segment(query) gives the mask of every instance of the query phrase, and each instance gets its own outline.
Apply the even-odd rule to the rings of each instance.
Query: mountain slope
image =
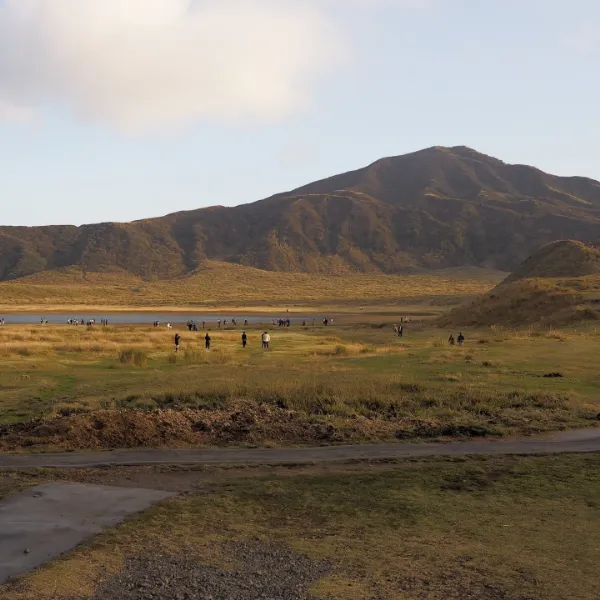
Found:
[[[600,250],[572,240],[564,240],[549,244],[536,252],[514,271],[509,277],[490,292],[468,304],[458,307],[442,317],[439,322],[442,326],[486,326],[495,325],[516,327],[535,324],[562,325],[600,319]]]
[[[531,278],[569,278],[600,274],[600,250],[596,247],[572,240],[562,240],[550,244],[537,251],[507,278],[506,283]]]
[[[383,159],[365,168],[316,182],[288,193],[233,208],[216,207],[176,213],[164,217],[125,224],[106,223],[97,225],[31,228],[0,227],[0,280],[13,279],[46,270],[74,266],[90,272],[124,270],[145,278],[169,278],[192,272],[206,259],[230,262],[271,270],[342,274],[351,271],[400,272],[413,269],[474,266],[511,270],[536,249],[552,241],[566,238],[596,243],[600,229],[600,183],[589,179],[554,177],[531,167],[507,164],[464,147],[448,148],[435,147],[403,156]]]

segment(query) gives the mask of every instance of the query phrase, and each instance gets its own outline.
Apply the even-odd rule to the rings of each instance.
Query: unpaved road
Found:
[[[303,448],[209,449],[155,450],[121,450],[101,452],[30,454],[0,454],[0,468],[91,468],[121,466],[167,465],[230,465],[239,466],[263,464],[300,464],[362,460],[379,460],[403,458],[437,456],[497,455],[519,455],[600,452],[600,428],[573,431],[540,438],[500,441],[474,441],[439,443],[420,443],[377,445],[331,446]]]

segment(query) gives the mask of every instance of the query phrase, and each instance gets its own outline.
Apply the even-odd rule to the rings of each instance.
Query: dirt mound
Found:
[[[209,410],[101,411],[33,421],[20,424],[0,425],[0,451],[15,451],[27,449],[63,450],[93,450],[139,448],[178,448],[229,445],[233,443],[257,445],[273,444],[278,445],[331,443],[342,442],[371,442],[450,435],[472,435],[466,431],[470,424],[441,423],[435,420],[408,418],[369,418],[359,415],[331,420],[327,417],[308,415],[267,404],[240,402],[224,409]]]
[[[600,251],[597,247],[572,240],[564,240],[555,242],[545,246],[536,252],[526,260],[506,279],[505,284],[529,278],[564,278],[600,274]]]

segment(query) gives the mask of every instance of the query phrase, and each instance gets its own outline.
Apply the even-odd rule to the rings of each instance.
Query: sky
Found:
[[[530,164],[557,175],[581,175],[600,179],[600,2],[593,0],[0,0],[0,225],[42,225],[134,220],[213,205],[232,206],[254,201],[336,174],[365,166],[378,159],[437,145],[465,145],[511,163]]]

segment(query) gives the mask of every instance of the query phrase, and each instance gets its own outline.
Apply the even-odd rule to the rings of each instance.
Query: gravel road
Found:
[[[600,427],[559,433],[549,436],[516,440],[472,441],[441,443],[417,443],[374,445],[330,446],[307,448],[248,448],[244,449],[122,450],[103,452],[31,454],[0,454],[0,468],[91,468],[113,466],[176,465],[220,464],[241,466],[255,464],[301,464],[357,460],[380,460],[402,458],[436,456],[501,455],[515,454],[520,455],[568,453],[600,452]]]

